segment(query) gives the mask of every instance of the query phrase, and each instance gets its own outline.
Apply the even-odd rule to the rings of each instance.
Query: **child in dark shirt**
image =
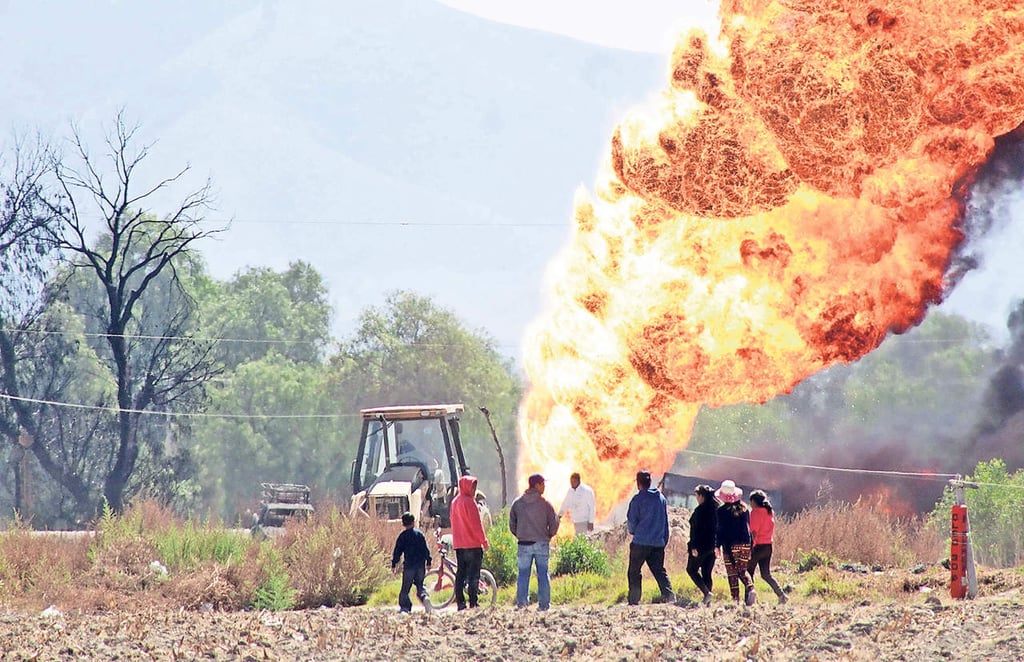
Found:
[[[431,606],[428,598],[428,594],[424,587],[424,580],[426,569],[431,564],[431,557],[424,534],[419,529],[415,528],[415,518],[411,513],[407,512],[402,515],[402,521],[404,529],[397,538],[394,549],[391,563],[392,571],[396,571],[399,561],[404,553],[403,578],[398,600],[401,613],[411,613],[412,604],[408,594],[411,588],[415,586],[417,590],[417,595],[427,612],[431,612]]]

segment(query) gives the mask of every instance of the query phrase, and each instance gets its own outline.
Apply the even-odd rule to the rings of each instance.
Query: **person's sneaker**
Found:
[[[545,612],[549,610],[549,606],[539,606],[538,608],[538,612]]]
[[[701,604],[706,607],[711,605],[712,601],[712,595],[709,591],[708,593],[704,594]]]
[[[433,607],[429,600],[424,600],[422,603],[424,610],[427,615],[431,614],[433,610]]]
[[[753,606],[756,602],[756,591],[752,588],[747,590],[745,594],[745,604],[748,606]]]
[[[788,596],[784,593],[780,593],[778,596],[778,601],[780,605],[785,604],[788,602]]]
[[[467,609],[467,606],[464,604],[458,604],[457,607],[457,611],[461,611]]]

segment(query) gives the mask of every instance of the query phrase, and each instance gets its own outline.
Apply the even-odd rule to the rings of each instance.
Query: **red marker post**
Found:
[[[978,485],[958,479],[949,481],[954,490],[955,502],[951,510],[951,535],[950,568],[951,573],[950,594],[955,599],[974,598],[977,593],[977,585],[970,534],[968,511],[965,501],[964,488],[969,487],[977,490]]]

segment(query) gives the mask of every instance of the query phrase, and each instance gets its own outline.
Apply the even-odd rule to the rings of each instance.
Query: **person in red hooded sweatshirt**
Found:
[[[458,494],[451,503],[450,512],[453,546],[456,552],[457,568],[455,583],[455,597],[458,611],[467,607],[466,597],[468,592],[468,607],[473,608],[478,607],[479,578],[483,560],[483,554],[489,545],[482,523],[481,514],[476,501],[477,486],[478,482],[477,478],[467,474],[460,477]]]

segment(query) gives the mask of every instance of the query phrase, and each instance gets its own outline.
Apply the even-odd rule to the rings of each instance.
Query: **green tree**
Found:
[[[320,274],[304,262],[295,262],[282,273],[263,268],[248,269],[226,282],[215,282],[202,291],[200,302],[203,313],[205,336],[216,340],[216,355],[224,370],[211,392],[210,415],[196,423],[191,444],[199,464],[204,503],[230,522],[255,505],[261,481],[308,483],[318,497],[337,489],[346,468],[338,466],[338,407],[326,398],[324,356],[330,337],[330,309],[327,291]]]
[[[284,272],[275,272],[267,268],[249,268],[220,286],[203,303],[205,326],[210,336],[229,339],[218,344],[216,357],[229,370],[249,361],[260,359],[273,350],[292,361],[314,364],[322,362],[330,339],[331,310],[326,287],[320,274],[306,262],[293,262]]]
[[[331,392],[340,411],[355,413],[362,407],[387,405],[433,403],[464,403],[466,411],[461,427],[468,462],[492,504],[500,491],[500,478],[496,453],[489,429],[479,407],[489,408],[510,471],[514,471],[515,458],[509,456],[514,447],[516,413],[523,386],[511,360],[500,355],[493,339],[484,332],[468,330],[454,313],[439,306],[428,297],[401,291],[389,295],[382,306],[368,308],[361,316],[354,336],[344,343],[331,365]],[[348,430],[342,454],[350,462],[354,456],[358,427],[357,419],[345,419]]]
[[[1003,460],[998,458],[978,463],[972,475],[964,477],[966,481],[978,483],[978,489],[965,489],[965,498],[975,558],[978,563],[992,567],[1012,567],[1024,562],[1024,479],[1024,470],[1019,470],[1011,474]],[[948,490],[932,512],[931,521],[939,531],[950,532],[951,508],[955,501],[952,490]]]
[[[340,460],[336,418],[329,414],[335,409],[325,394],[323,366],[297,363],[272,350],[267,356],[243,364],[225,374],[211,394],[208,416],[197,424],[193,443],[205,503],[227,521],[237,520],[248,509],[255,509],[261,482],[305,483],[319,496],[334,489],[345,472]]]

